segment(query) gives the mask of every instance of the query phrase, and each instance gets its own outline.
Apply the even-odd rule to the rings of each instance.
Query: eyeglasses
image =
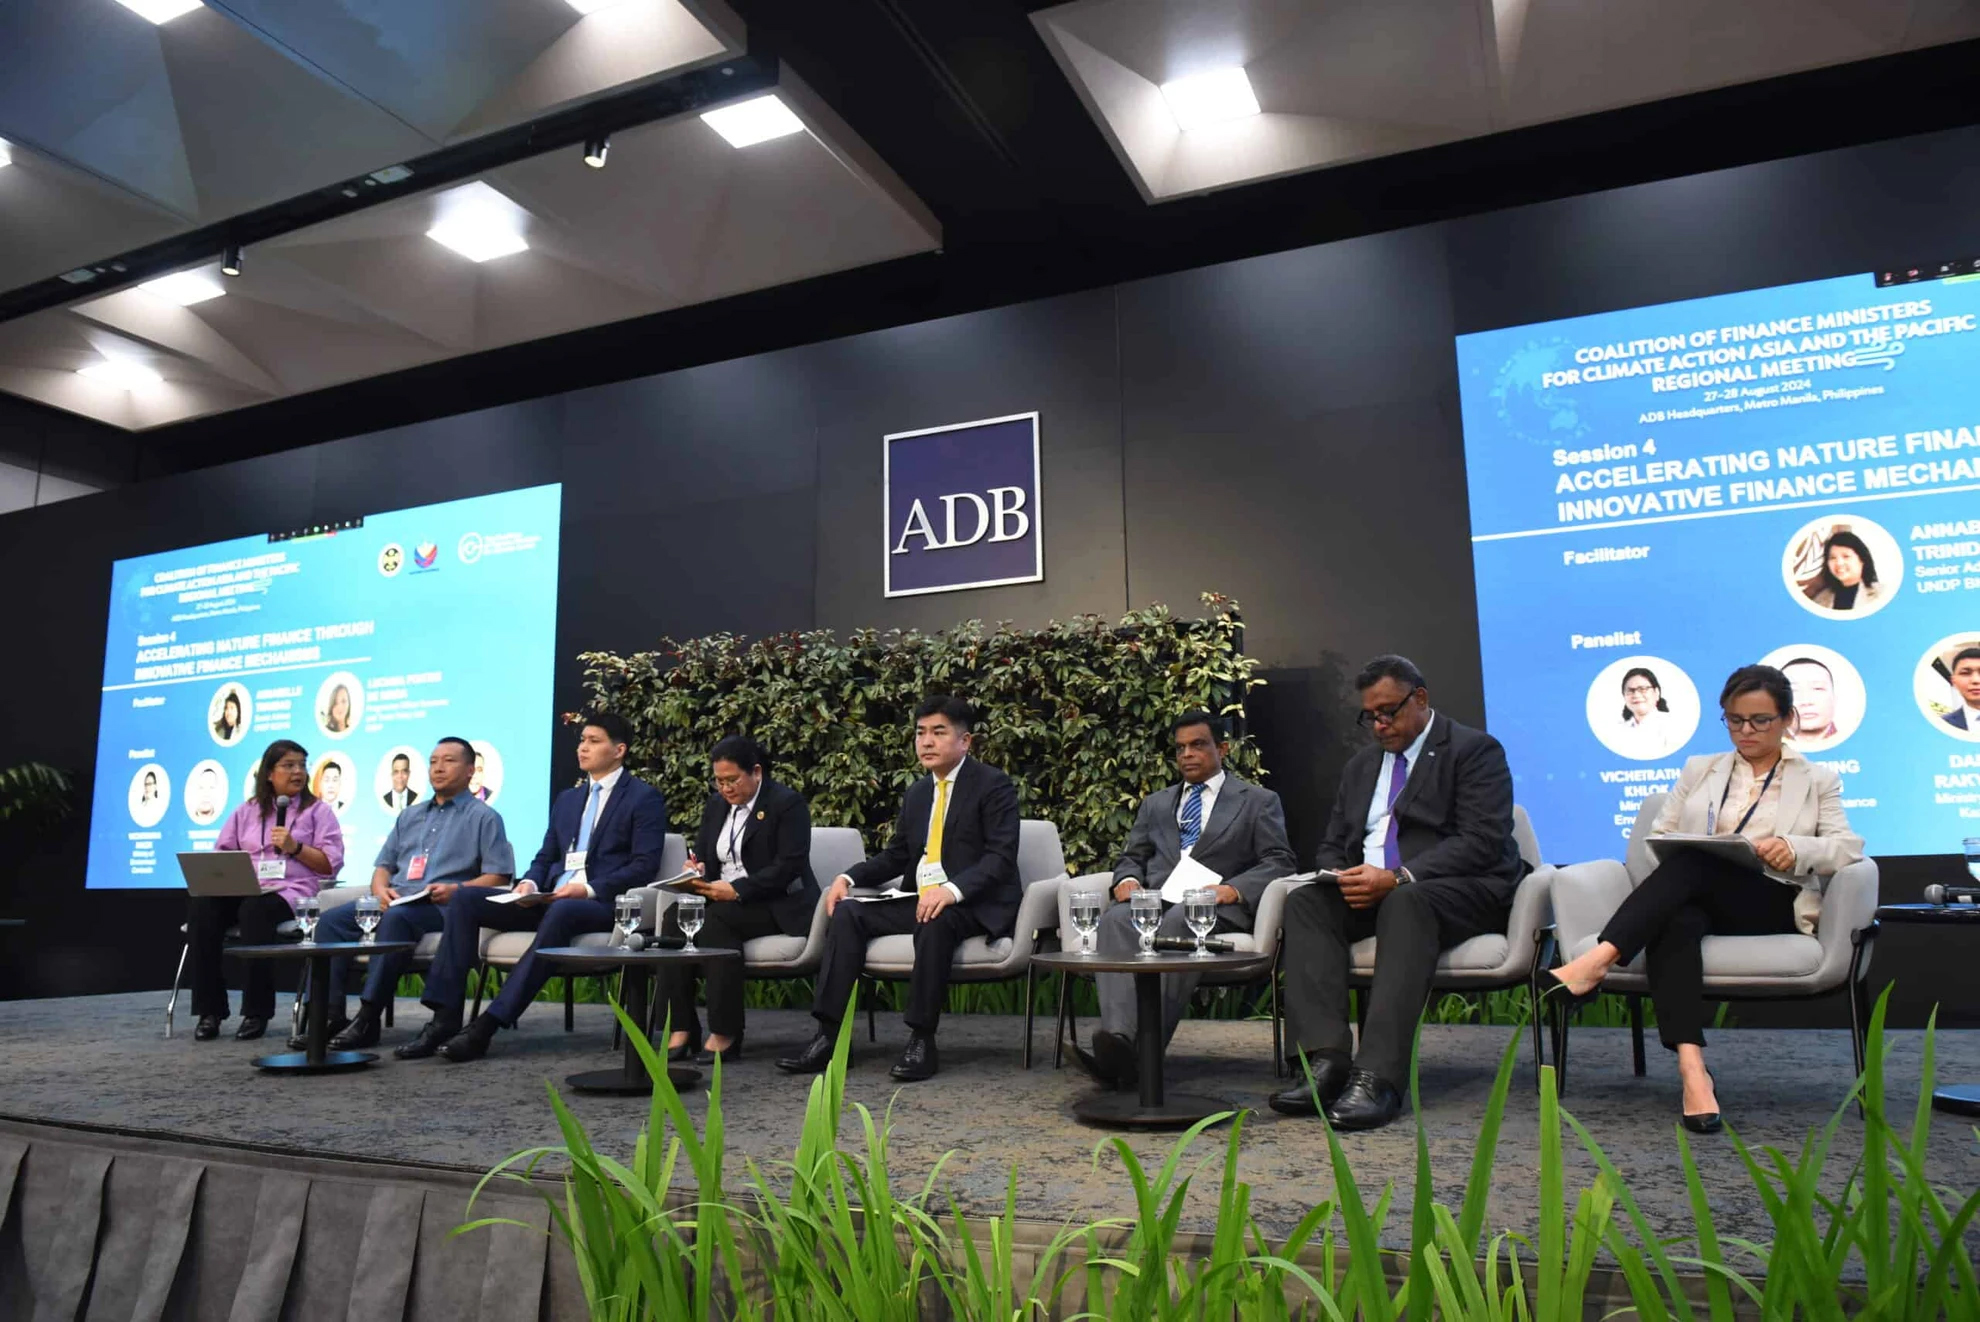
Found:
[[[1635,696],[1646,695],[1657,691],[1656,686],[1647,684],[1635,684],[1624,687],[1623,692],[1626,696]]]
[[[1724,712],[1721,719],[1729,730],[1736,733],[1746,729],[1757,733],[1764,733],[1784,718],[1777,715],[1766,715],[1746,717]]]
[[[1416,690],[1412,690],[1404,699],[1386,708],[1364,709],[1357,716],[1357,724],[1363,728],[1369,728],[1376,725],[1389,725],[1394,723],[1402,712],[1415,697]]]
[[[301,771],[306,770],[306,762],[292,759],[286,759],[277,763],[272,769],[276,771]]]
[[[739,775],[731,777],[717,776],[713,778],[714,785],[719,789],[731,789],[747,783],[748,777]]]

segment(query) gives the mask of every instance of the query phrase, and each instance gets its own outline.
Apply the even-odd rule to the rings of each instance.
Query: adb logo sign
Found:
[[[888,435],[884,438],[885,596],[893,597],[1043,580],[1039,466],[1039,414],[1032,413]]]

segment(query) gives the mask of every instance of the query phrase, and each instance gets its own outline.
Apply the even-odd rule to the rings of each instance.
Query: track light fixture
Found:
[[[585,164],[595,169],[601,169],[605,167],[610,143],[610,135],[600,134],[589,138],[585,141],[583,159]]]
[[[241,276],[244,250],[241,244],[229,244],[225,249],[220,269],[223,274],[229,277]]]

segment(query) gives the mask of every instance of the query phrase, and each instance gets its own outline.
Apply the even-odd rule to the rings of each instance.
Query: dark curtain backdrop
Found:
[[[969,616],[1034,625],[1083,610],[1111,615],[1159,599],[1186,610],[1206,588],[1236,595],[1249,621],[1247,646],[1266,666],[1253,721],[1301,854],[1310,853],[1355,734],[1348,678],[1369,653],[1401,650],[1424,667],[1438,707],[1469,723],[1483,718],[1453,337],[1471,330],[1840,274],[1971,250],[1980,195],[1980,131],[1965,130],[1639,187],[1289,252],[586,390],[197,471],[0,518],[0,545],[18,629],[0,664],[8,711],[0,762],[32,757],[91,772],[109,568],[117,557],[549,481],[565,484],[555,710],[580,704],[579,650],[642,648],[664,634],[941,626]],[[882,434],[1035,409],[1042,412],[1044,583],[888,601],[880,591]],[[170,892],[85,893],[80,822],[40,848],[0,844],[0,912],[29,918],[27,930],[0,931],[0,996],[72,994],[162,986],[177,959],[182,898]],[[1944,934],[1906,930],[1886,938],[1879,972],[1906,967],[1900,1018],[1914,1023],[1947,987],[1960,947]],[[1924,859],[1885,863],[1886,898],[1911,898],[1948,864]],[[0,445],[38,445],[39,414],[0,415]]]

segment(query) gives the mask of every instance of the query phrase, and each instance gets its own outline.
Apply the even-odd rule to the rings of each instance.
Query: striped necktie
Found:
[[[1180,820],[1180,843],[1184,851],[1192,848],[1200,839],[1202,824],[1202,807],[1203,785],[1195,784],[1190,787]]]

